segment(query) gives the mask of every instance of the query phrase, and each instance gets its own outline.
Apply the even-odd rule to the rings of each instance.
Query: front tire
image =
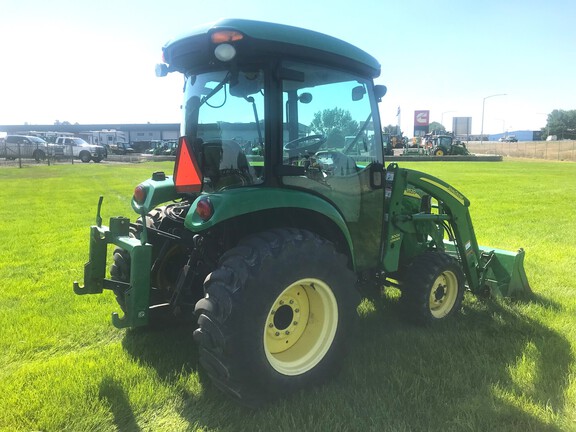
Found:
[[[411,264],[402,270],[401,283],[402,295],[400,300],[406,318],[410,321],[425,325],[445,319],[453,315],[461,308],[465,287],[465,278],[459,262],[445,253],[434,251],[428,251],[414,258]]]
[[[320,383],[338,371],[343,357],[346,341],[355,319],[359,296],[355,288],[355,274],[348,268],[347,257],[336,252],[333,244],[307,231],[278,229],[251,236],[223,255],[218,268],[207,277],[204,285],[206,296],[196,304],[199,328],[193,334],[200,347],[200,362],[215,384],[247,405],[255,405],[293,392],[306,386]]]

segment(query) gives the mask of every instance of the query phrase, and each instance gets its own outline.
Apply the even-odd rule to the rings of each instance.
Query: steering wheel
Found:
[[[327,138],[321,134],[312,135],[296,139],[285,144],[283,148],[289,155],[289,157],[293,157],[303,153],[307,153],[311,154],[316,153],[321,146],[326,142]]]

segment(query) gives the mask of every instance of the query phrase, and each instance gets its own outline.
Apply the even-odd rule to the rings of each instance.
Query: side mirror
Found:
[[[357,86],[352,89],[352,100],[354,101],[358,101],[362,99],[363,99],[364,95],[365,95],[366,91],[364,86]]]
[[[387,87],[384,85],[375,85],[374,88],[374,94],[378,102],[380,102],[387,92]]]
[[[155,73],[156,77],[162,77],[167,76],[168,72],[169,72],[168,67],[167,65],[162,63],[163,64],[156,64],[155,69]]]
[[[298,99],[301,103],[306,104],[310,103],[312,100],[312,94],[305,92],[306,93],[302,93],[298,98]]]

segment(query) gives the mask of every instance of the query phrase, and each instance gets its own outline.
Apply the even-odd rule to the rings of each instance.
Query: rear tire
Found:
[[[402,295],[400,300],[406,319],[415,323],[425,325],[445,319],[453,315],[461,308],[465,287],[465,277],[458,261],[443,252],[428,251],[414,258],[411,264],[402,270],[401,283]]]
[[[347,257],[336,252],[333,244],[307,231],[291,229],[278,229],[257,234],[247,238],[221,257],[218,268],[207,277],[204,286],[206,296],[195,305],[199,328],[193,334],[200,347],[200,362],[216,386],[238,399],[241,403],[252,406],[293,392],[304,387],[320,383],[337,372],[343,357],[346,341],[355,319],[359,296],[355,288],[355,274],[347,267]]]

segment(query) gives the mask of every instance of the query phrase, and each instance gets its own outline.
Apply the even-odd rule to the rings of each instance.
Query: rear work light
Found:
[[[243,34],[237,31],[233,30],[220,30],[211,34],[211,41],[217,45],[214,50],[214,54],[217,59],[223,62],[227,62],[232,60],[236,55],[236,48],[230,43],[233,43],[241,40],[245,37]]]
[[[217,45],[214,50],[214,54],[217,59],[223,62],[231,61],[236,55],[236,49],[231,45],[227,43]]]

